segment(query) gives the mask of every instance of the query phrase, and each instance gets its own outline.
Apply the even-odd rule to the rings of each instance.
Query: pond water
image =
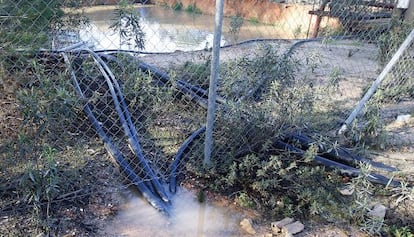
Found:
[[[189,236],[193,237],[240,236],[244,234],[239,227],[239,223],[242,218],[240,214],[226,208],[220,207],[203,202],[199,203],[196,196],[190,192],[180,188],[173,197],[173,210],[171,216],[167,217],[156,210],[145,201],[135,196],[137,195],[131,195],[121,209],[113,222],[107,226],[105,232],[115,236],[127,236],[131,237],[140,236]]]
[[[151,52],[173,52],[177,50],[186,51],[199,50],[212,46],[214,27],[214,16],[191,13],[183,11],[176,11],[160,6],[137,5],[135,10],[139,11],[141,18],[141,25],[145,34],[145,47],[144,51]],[[90,20],[90,25],[80,31],[80,39],[92,43],[96,49],[134,49],[134,44],[120,44],[120,35],[110,29],[114,12],[114,8],[110,6],[88,8],[86,14]],[[277,30],[275,26],[259,24],[245,20],[237,34],[230,34],[230,18],[224,18],[221,45],[230,44],[239,41],[257,38],[284,38],[282,34]]]

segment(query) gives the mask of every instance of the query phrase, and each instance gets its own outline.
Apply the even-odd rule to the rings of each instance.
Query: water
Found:
[[[205,202],[199,203],[195,195],[190,192],[179,188],[177,193],[173,198],[173,211],[171,217],[164,216],[143,200],[133,195],[122,208],[112,224],[106,228],[106,232],[118,236],[127,236],[131,237],[140,236],[189,236],[194,237],[239,236],[244,233],[240,233],[239,223],[242,218],[240,214],[230,210],[209,204]]]
[[[214,27],[214,16],[190,13],[182,11],[175,11],[159,6],[149,6],[137,5],[136,10],[141,14],[141,25],[145,34],[145,47],[144,51],[151,52],[173,52],[177,50],[186,51],[199,50],[212,46]],[[80,31],[80,37],[83,41],[87,41],[95,45],[95,49],[134,49],[134,45],[120,44],[120,38],[118,33],[114,32],[109,28],[113,17],[113,7],[94,7],[87,10],[87,15],[90,20],[90,26]],[[261,24],[244,21],[239,33],[237,35],[229,33],[230,27],[230,19],[225,17],[223,27],[223,36],[221,42],[222,45],[228,44],[243,40],[257,38],[283,38],[282,32],[278,32],[275,26]]]

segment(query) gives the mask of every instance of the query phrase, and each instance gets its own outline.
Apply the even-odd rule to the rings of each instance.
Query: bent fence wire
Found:
[[[296,147],[296,143],[310,139],[318,144],[323,155],[314,157],[317,162],[358,176],[359,171],[353,160],[368,160],[348,154],[354,150],[336,147],[337,143],[345,147],[386,147],[390,145],[408,147],[413,143],[413,123],[409,116],[404,125],[397,127],[390,125],[397,115],[413,115],[413,42],[409,44],[358,117],[350,126],[349,132],[339,137],[336,133],[363,94],[411,31],[414,25],[396,10],[394,1],[314,1],[302,3],[290,2],[279,4],[269,1],[254,5],[244,6],[242,1],[235,1],[228,8],[224,21],[220,52],[220,61],[216,119],[213,134],[211,164],[208,171],[202,166],[210,71],[213,34],[212,24],[214,17],[207,6],[166,5],[128,4],[123,0],[117,5],[83,5],[75,1],[60,1],[42,0],[17,2],[5,0],[0,2],[0,64],[2,104],[1,133],[1,180],[8,183],[18,179],[27,170],[44,170],[51,161],[46,154],[47,148],[53,149],[55,162],[72,167],[80,167],[105,158],[92,151],[101,145],[95,138],[100,137],[121,173],[127,186],[136,186],[155,207],[168,212],[171,194],[176,192],[176,186],[190,177],[195,177],[222,182],[221,177],[230,173],[244,160],[257,155],[259,163],[281,154],[291,157],[295,154],[306,156],[310,141]],[[373,174],[372,180],[386,185],[389,181],[382,176]],[[340,162],[330,160],[326,154],[334,149],[336,159],[343,158]],[[393,171],[391,166],[370,162],[372,166]],[[383,139],[384,132],[390,135]]]

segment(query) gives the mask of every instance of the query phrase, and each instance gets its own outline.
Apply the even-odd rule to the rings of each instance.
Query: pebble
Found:
[[[405,114],[403,115],[398,115],[396,119],[396,122],[399,123],[408,123],[411,118],[411,115],[409,114]]]
[[[282,231],[282,227],[286,225],[294,222],[294,219],[292,218],[287,217],[279,221],[273,222],[271,224],[271,228],[274,234],[276,234]]]
[[[248,218],[244,218],[240,223],[241,228],[246,232],[252,235],[256,234],[256,232],[252,225],[252,220]]]
[[[368,212],[368,214],[376,219],[383,220],[385,217],[387,208],[384,205],[380,204],[376,204],[371,211]]]
[[[289,224],[283,227],[282,228],[282,233],[285,233],[286,236],[293,236],[293,235],[303,231],[304,230],[304,226],[300,221],[296,221],[296,222]]]
[[[291,236],[298,233],[303,231],[304,229],[304,225],[299,221],[295,221],[293,218],[287,217],[279,221],[273,222],[271,224],[272,233],[278,236],[282,236],[281,235],[286,237]]]
[[[350,196],[354,193],[354,189],[348,188],[341,188],[343,189],[339,189],[339,191],[342,195],[346,196]]]

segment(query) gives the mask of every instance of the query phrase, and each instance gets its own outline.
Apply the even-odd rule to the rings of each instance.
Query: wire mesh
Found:
[[[122,183],[128,186],[140,186],[156,196],[175,191],[175,185],[194,177],[200,177],[228,191],[237,189],[229,176],[246,161],[276,167],[272,160],[281,152],[272,146],[275,141],[298,131],[306,132],[319,141],[338,140],[347,145],[368,144],[377,145],[380,131],[388,131],[392,136],[386,143],[396,145],[398,135],[406,147],[412,144],[412,121],[407,119],[404,129],[410,135],[400,136],[403,128],[391,125],[397,115],[412,114],[414,66],[412,44],[400,59],[367,107],[365,113],[358,118],[351,133],[339,138],[335,132],[413,27],[411,21],[396,13],[396,1],[389,0],[379,1],[334,0],[310,1],[227,1],[224,10],[225,16],[221,43],[216,122],[214,127],[212,164],[209,171],[203,165],[204,128],[206,119],[214,20],[214,4],[209,1],[99,1],[88,3],[82,1],[22,0],[18,1],[0,0],[0,66],[2,107],[1,111],[1,177],[2,183],[12,183],[26,174],[35,173],[47,180],[46,171],[58,167],[62,170],[53,177],[61,181],[73,177],[67,170],[83,170],[91,163],[108,162],[101,146],[112,144],[125,159],[125,165],[112,151],[113,164],[120,166],[118,171],[108,170],[110,176],[119,171]],[[85,187],[81,179],[73,187],[43,194],[43,201],[61,197],[62,193],[72,193]],[[37,187],[38,179],[29,177],[24,180],[33,185],[31,190],[52,188],[53,184],[47,182]],[[253,179],[261,179],[254,169],[249,171]],[[95,166],[90,177],[98,179]],[[265,196],[265,191],[250,187]],[[75,82],[79,83],[80,94]]]

